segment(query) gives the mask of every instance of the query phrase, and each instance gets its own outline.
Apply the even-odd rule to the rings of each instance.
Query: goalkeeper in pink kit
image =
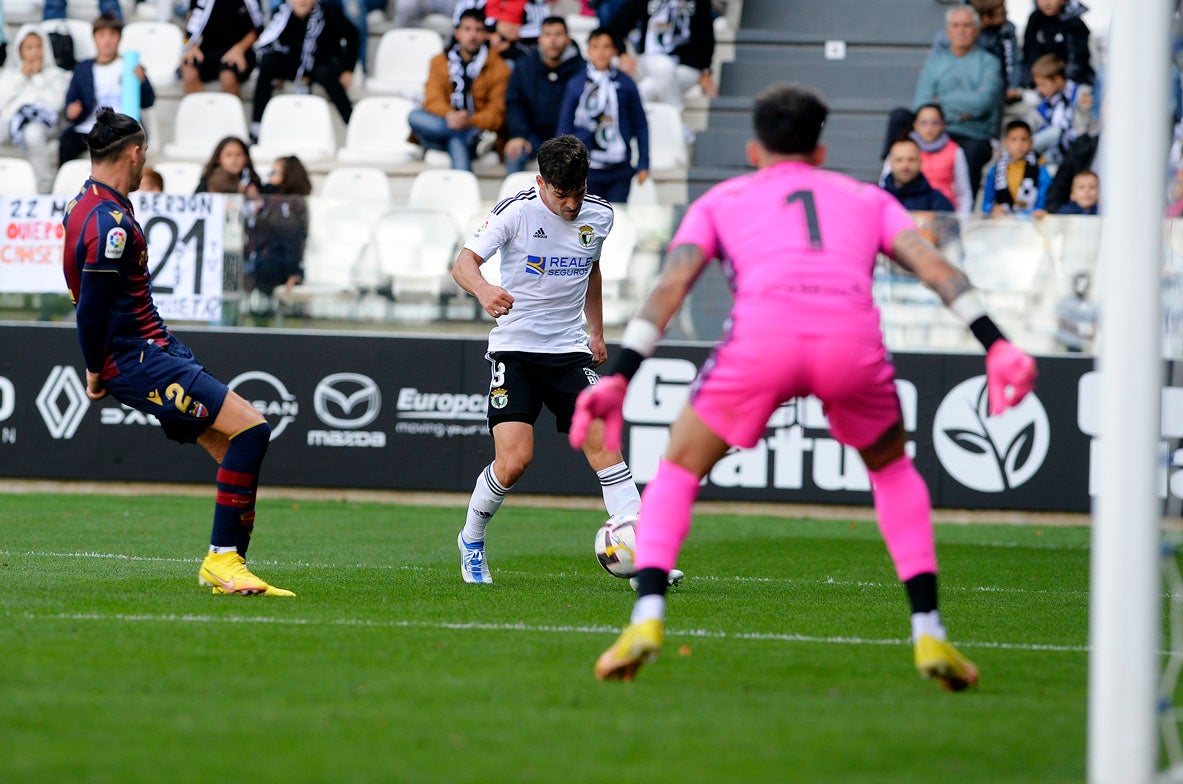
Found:
[[[604,421],[606,449],[620,449],[623,403],[629,379],[654,348],[707,262],[719,257],[728,273],[735,300],[727,333],[692,384],[689,401],[671,428],[668,450],[644,493],[637,532],[638,598],[628,627],[595,664],[600,679],[631,679],[642,664],[657,657],[662,645],[667,579],[690,528],[692,508],[701,480],[730,447],[754,447],[774,411],[786,400],[813,394],[823,402],[834,438],[858,450],[869,472],[880,530],[910,602],[915,664],[920,673],[955,692],[978,684],[978,668],[949,643],[937,608],[937,570],[928,489],[907,454],[900,406],[871,291],[876,255],[884,252],[932,288],[984,346],[991,415],[1016,404],[1035,386],[1035,360],[1005,340],[963,272],[952,266],[922,237],[901,205],[884,190],[820,168],[826,151],[818,141],[829,110],[818,93],[798,85],[777,85],[758,94],[753,110],[756,139],[748,143],[747,156],[759,171],[722,182],[691,205],[668,250],[659,283],[626,328],[613,373],[580,394],[570,433],[572,445],[582,444],[592,421]]]

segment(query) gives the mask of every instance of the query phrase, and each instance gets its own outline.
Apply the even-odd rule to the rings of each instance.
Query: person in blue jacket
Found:
[[[588,37],[588,66],[585,74],[574,77],[568,84],[564,95],[557,134],[575,134],[589,150],[590,167],[587,179],[587,191],[611,202],[622,203],[627,200],[633,175],[637,175],[638,183],[644,183],[648,177],[649,159],[649,138],[647,121],[636,83],[628,76],[611,65],[617,51],[613,36],[605,28],[596,28]],[[632,141],[636,139],[638,157],[636,169],[632,164]]]
[[[570,39],[565,19],[556,16],[546,18],[542,23],[536,52],[518,59],[507,88],[505,130],[508,137],[504,152],[507,173],[522,172],[527,163],[534,158],[541,143],[555,137],[566,85],[574,76],[583,72],[586,64],[577,47]]]
[[[123,26],[121,19],[111,14],[102,14],[93,22],[93,34],[97,57],[79,62],[75,67],[66,94],[64,113],[67,123],[62,133],[59,149],[59,164],[75,159],[86,150],[86,136],[94,126],[97,108],[101,106],[120,107],[123,87],[123,58],[118,52]],[[141,84],[140,108],[150,108],[155,102],[154,91],[142,66],[136,65],[135,73]]]

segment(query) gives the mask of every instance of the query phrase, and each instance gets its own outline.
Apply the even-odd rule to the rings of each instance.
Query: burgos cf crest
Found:
[[[490,392],[490,404],[496,409],[502,409],[508,404],[508,394],[506,389],[502,388],[496,388]]]
[[[528,255],[526,262],[526,272],[533,275],[543,276],[545,273],[546,261],[544,257]]]
[[[595,240],[595,236],[594,229],[588,225],[579,226],[579,243],[585,248],[590,248]]]

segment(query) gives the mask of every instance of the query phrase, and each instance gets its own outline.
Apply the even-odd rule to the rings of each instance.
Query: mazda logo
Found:
[[[330,375],[320,380],[314,392],[313,405],[317,417],[328,426],[343,429],[356,429],[368,425],[376,419],[381,410],[381,395],[377,384],[368,376],[357,373],[344,372]]]

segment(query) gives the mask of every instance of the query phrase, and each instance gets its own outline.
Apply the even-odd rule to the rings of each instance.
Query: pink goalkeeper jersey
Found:
[[[881,339],[879,313],[872,300],[873,269],[878,252],[889,253],[896,234],[915,225],[898,200],[880,188],[800,162],[786,162],[719,183],[691,205],[669,247],[689,243],[701,247],[708,258],[721,258],[735,297],[731,330],[733,338],[773,330],[802,334],[866,336]]]

